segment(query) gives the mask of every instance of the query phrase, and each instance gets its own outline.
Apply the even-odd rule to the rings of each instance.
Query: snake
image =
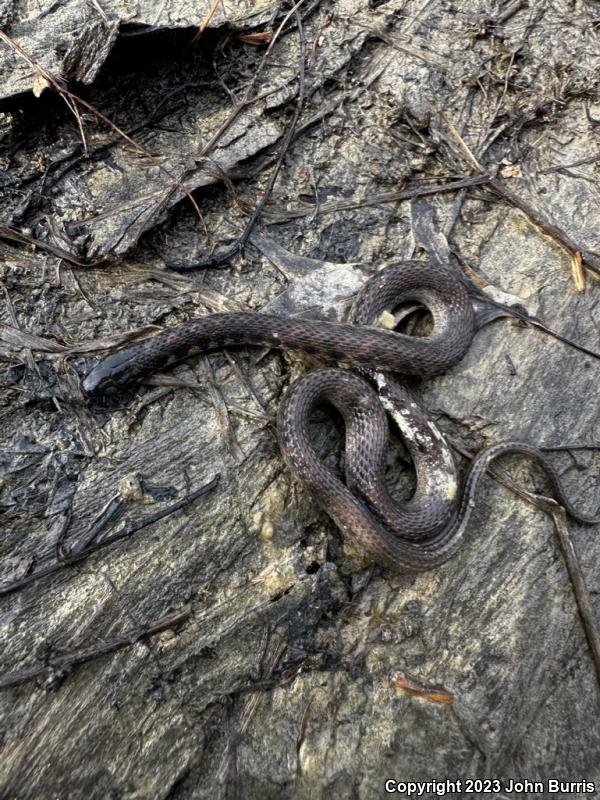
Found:
[[[112,392],[142,380],[145,376],[194,354],[239,345],[265,346],[304,353],[338,365],[310,371],[295,381],[283,396],[277,415],[278,440],[284,461],[333,521],[353,551],[393,571],[418,572],[436,568],[453,556],[462,546],[481,478],[499,457],[519,453],[542,466],[555,498],[577,522],[598,525],[600,518],[580,514],[567,498],[556,469],[539,449],[523,442],[508,441],[486,447],[474,457],[460,487],[457,466],[447,441],[398,376],[431,376],[447,371],[464,357],[479,327],[469,293],[459,275],[437,262],[409,260],[388,265],[370,277],[356,297],[345,323],[251,312],[216,313],[184,322],[105,356],[83,379],[83,390],[89,395]],[[326,466],[311,440],[310,421],[317,407],[332,404],[343,417],[345,429],[345,475],[341,475]],[[408,501],[399,502],[390,495],[385,481],[389,433],[388,416],[399,431],[412,460],[416,477],[414,492]],[[382,327],[381,322],[395,310],[410,303],[426,308],[431,317],[430,334],[417,336]]]

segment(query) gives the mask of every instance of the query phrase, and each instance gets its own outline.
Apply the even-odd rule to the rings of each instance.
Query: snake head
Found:
[[[132,381],[132,374],[129,351],[126,349],[117,352],[100,361],[88,374],[83,381],[82,385],[84,390],[88,394],[104,392],[111,387],[118,388],[124,386]]]

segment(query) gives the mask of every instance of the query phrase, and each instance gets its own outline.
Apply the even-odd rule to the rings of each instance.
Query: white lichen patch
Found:
[[[454,460],[451,452],[442,433],[439,430],[431,421],[428,421],[428,425],[435,439],[441,444],[440,452],[446,469],[454,474],[455,467]]]
[[[259,536],[264,541],[269,541],[273,539],[275,534],[275,525],[270,519],[264,522],[261,528]]]
[[[380,315],[377,321],[377,325],[382,328],[389,330],[393,330],[396,325],[396,320],[393,314],[386,310],[384,310]]]
[[[288,485],[286,479],[282,477],[269,484],[267,488],[259,495],[252,510],[250,520],[250,527],[253,533],[263,542],[270,542],[275,538],[278,522],[285,513]]]
[[[265,514],[261,511],[257,511],[252,516],[253,528],[257,531],[258,539],[264,542],[272,541],[275,535],[275,526],[272,520],[265,516]]]
[[[271,597],[279,595],[288,590],[296,583],[297,579],[293,561],[284,559],[283,554],[279,553],[277,560],[272,563],[259,573],[253,581],[256,584],[262,584],[267,595]]]
[[[448,479],[445,483],[442,488],[444,496],[449,500],[453,500],[457,496],[458,488],[458,484],[456,479],[453,477]]]
[[[519,305],[525,308],[529,314],[534,315],[537,313],[538,309],[534,308],[534,303],[530,300],[525,300],[521,297],[504,291],[490,284],[483,287],[483,292],[493,300],[496,302],[506,306]]]
[[[144,492],[139,479],[136,473],[130,473],[122,478],[119,482],[118,489],[119,496],[126,502],[135,502],[139,503],[150,504],[154,502],[154,498]]]
[[[426,449],[430,449],[433,444],[432,438],[420,431],[415,434],[415,442],[421,447]]]
[[[411,424],[411,418],[409,412],[405,409],[398,409],[389,398],[380,395],[380,401],[383,407],[394,421],[402,434],[407,440],[412,441],[418,444],[418,438],[421,434],[417,427]]]

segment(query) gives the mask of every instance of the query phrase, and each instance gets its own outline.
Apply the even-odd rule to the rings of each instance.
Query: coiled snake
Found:
[[[92,369],[82,384],[87,393],[123,386],[188,355],[234,345],[265,345],[319,355],[331,361],[346,362],[361,368],[362,376],[343,369],[321,369],[308,373],[293,384],[282,401],[278,416],[278,435],[283,458],[353,545],[379,564],[395,570],[421,571],[437,567],[453,555],[462,543],[480,478],[495,459],[513,452],[531,457],[544,467],[555,496],[573,518],[586,524],[597,524],[600,520],[578,514],[565,496],[556,471],[537,448],[518,442],[504,442],[481,451],[471,464],[459,493],[457,467],[443,436],[392,373],[426,376],[442,372],[458,362],[467,351],[475,332],[475,319],[468,293],[456,275],[431,262],[406,261],[384,269],[366,282],[351,311],[349,324],[247,313],[216,314],[186,322],[108,356]],[[342,414],[346,430],[346,472],[345,483],[322,463],[309,439],[309,420],[315,407],[324,402],[332,403]],[[416,488],[410,501],[400,505],[389,496],[384,481],[388,437],[387,411],[399,427],[416,469]],[[412,301],[427,307],[433,319],[433,332],[427,337],[410,336],[375,327],[383,312]]]

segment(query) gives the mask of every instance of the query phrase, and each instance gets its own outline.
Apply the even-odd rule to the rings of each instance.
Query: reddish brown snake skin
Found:
[[[437,567],[453,555],[462,543],[479,481],[493,460],[510,453],[520,453],[543,465],[555,496],[573,518],[586,524],[597,524],[600,519],[579,515],[566,498],[555,469],[537,448],[518,442],[504,442],[482,450],[471,463],[460,492],[453,455],[441,434],[406,390],[390,373],[426,376],[445,371],[462,359],[475,333],[473,310],[466,290],[455,274],[431,262],[406,261],[383,269],[366,282],[351,312],[352,323],[344,325],[321,321],[246,313],[217,314],[189,321],[108,356],[92,369],[82,384],[88,393],[123,386],[190,354],[236,345],[263,345],[298,351],[360,366],[375,388],[359,375],[340,369],[321,369],[308,373],[293,384],[283,399],[278,416],[278,436],[284,459],[349,541],[369,558],[390,569],[420,571]],[[346,430],[346,482],[324,466],[310,441],[308,423],[314,409],[325,401],[331,403],[343,414]],[[398,426],[415,465],[417,486],[410,501],[399,504],[389,496],[384,481],[388,436],[385,408]],[[425,305],[433,319],[433,332],[428,337],[413,337],[375,327],[382,313],[410,301]]]

